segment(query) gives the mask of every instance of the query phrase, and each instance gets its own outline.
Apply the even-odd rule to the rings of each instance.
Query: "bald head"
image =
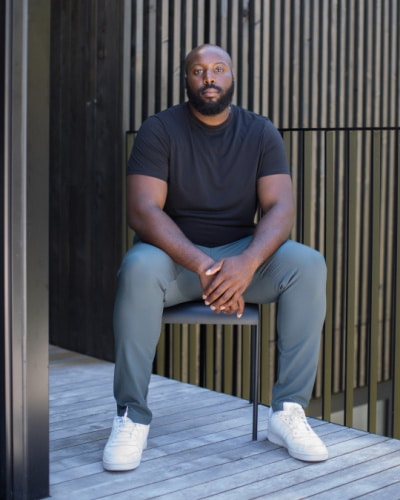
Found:
[[[186,89],[190,107],[195,113],[197,117],[205,123],[212,124],[222,123],[229,114],[229,108],[231,103],[234,90],[234,79],[232,69],[232,63],[229,54],[219,46],[208,44],[204,44],[192,50],[185,59],[186,81]]]
[[[185,59],[185,71],[186,75],[187,75],[191,67],[196,64],[205,56],[213,56],[221,62],[229,66],[232,71],[232,61],[230,56],[225,50],[220,47],[216,45],[208,44],[203,44],[191,50],[187,55]]]

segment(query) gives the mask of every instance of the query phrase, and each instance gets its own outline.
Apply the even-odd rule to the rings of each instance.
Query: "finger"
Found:
[[[241,318],[244,312],[245,304],[243,297],[241,296],[238,300],[237,317],[240,318]]]
[[[202,298],[207,301],[207,305],[209,305],[218,300],[218,299],[225,291],[228,285],[221,280],[220,275],[217,275],[210,279],[209,283],[207,285],[203,290]]]
[[[231,289],[224,290],[226,289],[217,288],[211,293],[207,296],[206,303],[208,305],[210,305],[211,309],[216,310],[216,309],[223,310],[231,306],[235,302],[234,298],[235,294]]]

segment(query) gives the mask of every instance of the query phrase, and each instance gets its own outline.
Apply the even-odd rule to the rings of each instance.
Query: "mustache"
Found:
[[[214,84],[206,84],[199,88],[199,92],[201,93],[205,91],[206,90],[210,89],[214,89],[220,92],[222,92],[222,88]]]

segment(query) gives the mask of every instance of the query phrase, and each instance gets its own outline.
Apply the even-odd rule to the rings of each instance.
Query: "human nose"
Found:
[[[204,71],[203,77],[205,85],[206,84],[215,83],[215,78],[214,73],[211,69]]]

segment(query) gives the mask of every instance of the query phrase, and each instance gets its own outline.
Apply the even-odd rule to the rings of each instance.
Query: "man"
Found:
[[[146,442],[152,415],[146,401],[153,361],[160,333],[163,307],[201,298],[206,306],[218,313],[242,315],[246,301],[254,303],[279,302],[277,323],[279,358],[278,377],[274,387],[268,427],[268,440],[287,448],[292,457],[308,461],[326,460],[328,456],[326,447],[308,425],[303,408],[308,405],[316,375],[321,331],[325,314],[325,294],[326,266],[321,253],[288,239],[294,219],[294,205],[291,181],[284,148],[280,135],[268,119],[231,104],[234,82],[230,56],[220,47],[206,44],[193,49],[185,60],[186,82],[188,102],[168,109],[146,120],[138,133],[128,165],[127,190],[128,222],[137,235],[137,240],[125,256],[120,270],[114,315],[116,350],[114,389],[117,411],[111,435],[104,450],[103,465],[106,470],[131,470],[139,465]],[[256,227],[253,220],[258,205],[263,215]]]

